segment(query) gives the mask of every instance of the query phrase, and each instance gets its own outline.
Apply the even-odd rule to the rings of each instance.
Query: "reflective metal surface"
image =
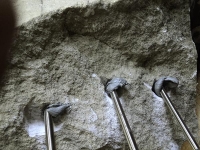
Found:
[[[138,150],[138,148],[136,144],[135,140],[131,131],[131,129],[129,125],[126,117],[121,104],[120,102],[117,94],[116,91],[112,91],[110,94],[115,104],[117,111],[118,116],[124,132],[126,138],[129,146],[130,150]]]
[[[164,89],[162,89],[160,93],[162,97],[167,104],[169,108],[173,114],[180,125],[182,129],[187,137],[191,145],[194,150],[199,150],[199,148],[194,138],[189,131],[187,127],[184,123],[182,119],[179,114],[174,107],[170,99]]]
[[[45,128],[46,136],[46,140],[47,150],[56,150],[55,145],[54,135],[53,122],[52,118],[48,111],[45,110],[44,115]]]

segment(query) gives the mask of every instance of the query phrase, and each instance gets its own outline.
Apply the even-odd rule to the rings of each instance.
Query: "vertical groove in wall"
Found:
[[[43,13],[43,0],[41,0],[41,16]]]

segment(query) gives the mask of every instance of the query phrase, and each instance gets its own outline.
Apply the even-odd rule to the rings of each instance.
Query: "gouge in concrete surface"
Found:
[[[122,78],[113,78],[113,79],[109,81],[106,85],[106,92],[110,95],[114,102],[120,122],[123,129],[123,131],[127,140],[130,150],[138,150],[138,148],[135,140],[130,127],[128,121],[126,117],[123,109],[117,94],[116,90],[120,87],[122,87],[128,84],[126,80]]]
[[[52,117],[57,117],[59,115],[65,110],[69,108],[70,108],[71,104],[66,104],[56,103],[58,104],[53,104],[48,106],[44,111],[44,118],[45,126],[46,140],[47,150],[56,150],[54,135],[53,121]]]
[[[165,88],[168,89],[175,88],[177,87],[179,83],[178,79],[177,79],[173,77],[162,77],[155,81],[154,81],[153,85],[152,90],[157,96],[162,97],[171,111],[172,113],[175,117],[182,129],[191,145],[194,150],[199,150],[199,147],[196,142],[194,138],[183,121],[177,110],[175,108],[170,99],[165,90]]]

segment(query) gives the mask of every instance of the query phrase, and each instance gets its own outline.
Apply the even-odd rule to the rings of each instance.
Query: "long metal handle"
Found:
[[[51,116],[48,111],[45,111],[44,113],[44,117],[45,127],[46,137],[47,149],[50,150],[56,150],[55,145],[54,134],[53,121]]]
[[[121,104],[118,97],[117,93],[114,91],[111,93],[110,94],[115,104],[117,111],[118,116],[124,132],[126,139],[127,139],[130,150],[138,150],[138,148],[135,141],[134,137],[131,131],[131,129],[129,125],[126,117]]]
[[[178,112],[176,110],[171,101],[169,97],[163,88],[160,93],[162,97],[165,101],[173,114],[177,120],[181,127],[188,139],[191,145],[194,150],[199,150],[199,148],[194,138],[189,131],[187,127],[184,123]]]

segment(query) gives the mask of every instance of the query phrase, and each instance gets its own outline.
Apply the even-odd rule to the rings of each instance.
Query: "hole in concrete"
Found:
[[[49,104],[43,104],[42,106],[38,104],[31,102],[27,104],[24,110],[25,126],[25,128],[29,136],[36,139],[39,142],[43,144],[45,143],[45,131],[44,114],[43,115],[44,108]],[[56,118],[58,119],[54,119],[54,132],[59,131],[61,128],[62,130],[63,122],[60,121],[60,119]]]

